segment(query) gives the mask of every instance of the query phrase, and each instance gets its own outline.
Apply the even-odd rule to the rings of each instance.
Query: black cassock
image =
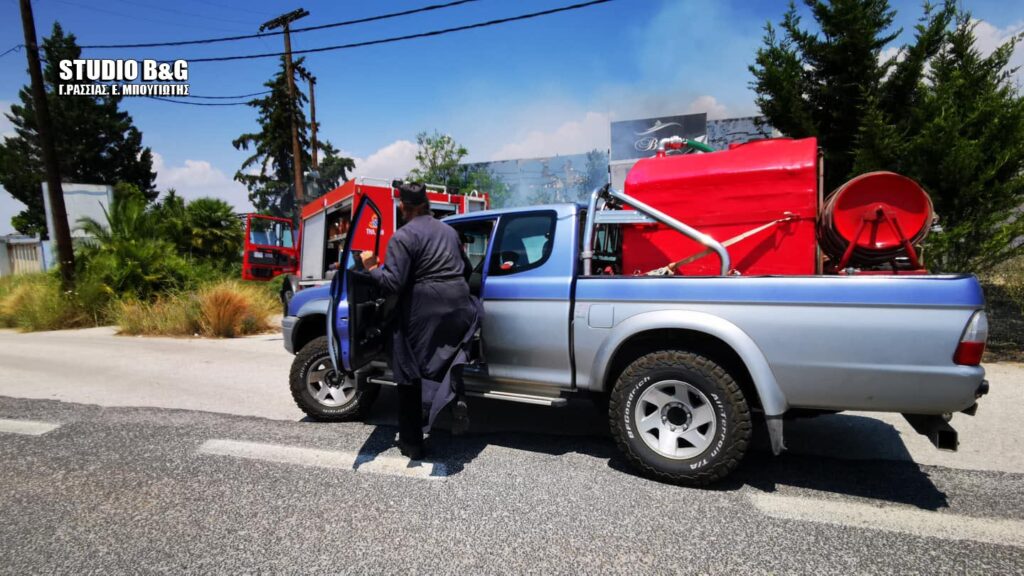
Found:
[[[422,403],[431,409],[424,430],[429,430],[437,414],[455,396],[450,382],[452,368],[466,362],[465,349],[480,321],[481,309],[478,301],[470,295],[467,279],[472,267],[464,252],[457,231],[429,215],[422,215],[412,219],[396,231],[389,243],[385,263],[369,273],[379,287],[388,293],[399,295],[397,315],[393,325],[393,338],[390,364],[396,381],[400,386],[422,381]]]

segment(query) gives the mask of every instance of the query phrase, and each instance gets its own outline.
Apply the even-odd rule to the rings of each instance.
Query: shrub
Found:
[[[79,219],[79,227],[93,238],[78,247],[76,258],[78,278],[78,298],[88,310],[99,313],[113,299],[123,297],[148,300],[159,294],[182,287],[187,283],[191,270],[188,262],[179,256],[170,242],[160,237],[156,219],[146,208],[144,200],[136,194],[116,194],[109,210],[104,209],[106,224],[87,218]]]

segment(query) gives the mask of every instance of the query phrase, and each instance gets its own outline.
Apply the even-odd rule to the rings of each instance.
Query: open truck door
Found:
[[[383,353],[387,339],[386,325],[394,308],[397,297],[384,295],[371,279],[363,266],[360,254],[364,251],[371,251],[380,258],[381,254],[382,214],[375,202],[367,195],[360,198],[353,216],[351,228],[338,264],[339,268],[331,282],[327,332],[332,360],[338,369],[353,373]]]
[[[292,223],[287,219],[257,214],[247,214],[243,257],[242,276],[244,280],[268,281],[282,274],[294,273],[297,267],[298,257],[295,245],[295,236]]]

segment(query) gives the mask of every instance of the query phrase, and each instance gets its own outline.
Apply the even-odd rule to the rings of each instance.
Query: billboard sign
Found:
[[[634,160],[655,156],[658,141],[665,137],[678,136],[690,139],[695,139],[705,136],[707,127],[706,113],[693,114],[613,122],[611,126],[611,162]]]

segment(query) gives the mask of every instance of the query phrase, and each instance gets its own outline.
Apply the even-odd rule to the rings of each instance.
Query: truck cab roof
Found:
[[[570,216],[585,207],[581,204],[571,203],[560,203],[558,204],[549,204],[492,209],[451,216],[444,218],[443,221],[450,224],[458,222],[467,221],[503,215],[544,210],[554,210],[559,218]]]

